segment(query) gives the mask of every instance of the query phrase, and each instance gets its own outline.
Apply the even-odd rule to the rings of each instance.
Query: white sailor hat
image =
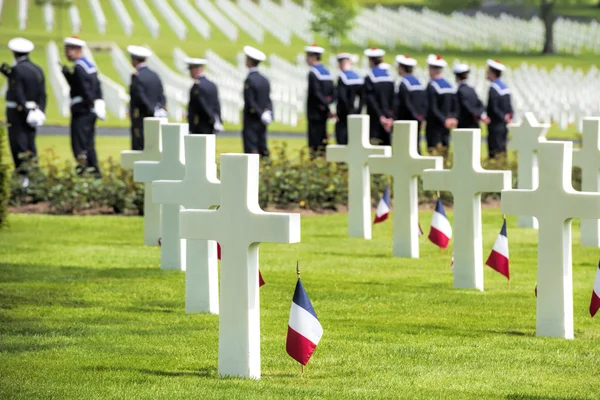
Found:
[[[9,49],[14,52],[19,53],[30,53],[34,48],[34,44],[30,41],[24,38],[15,38],[9,41],[8,46]]]
[[[266,54],[261,51],[251,46],[245,46],[243,49],[245,55],[250,58],[257,61],[262,61],[266,60]]]
[[[395,59],[396,63],[402,65],[407,66],[411,66],[413,67],[417,65],[417,60],[407,55],[397,55]]]
[[[202,66],[207,64],[207,60],[200,58],[195,58],[185,57],[183,61],[188,65],[188,67]]]
[[[307,53],[322,54],[325,52],[325,49],[316,45],[317,44],[312,44],[312,45],[304,47],[304,51]]]
[[[338,55],[337,53],[336,59],[339,61],[345,59],[353,60],[352,59],[352,54],[348,53],[339,53]]]
[[[385,50],[373,47],[374,48],[367,49],[364,51],[364,55],[370,58],[374,58],[383,57],[385,54]]]
[[[470,67],[467,64],[463,63],[455,63],[453,69],[454,74],[462,74],[470,71]]]
[[[497,60],[488,59],[487,61],[487,65],[491,68],[498,71],[504,71],[506,68],[504,64]]]
[[[385,70],[389,70],[391,67],[391,65],[387,63],[380,63],[379,66],[380,69]]]
[[[439,55],[430,54],[427,58],[426,63],[430,66],[436,67],[440,67],[442,68],[447,67],[447,62]]]
[[[127,50],[132,56],[145,59],[146,58],[150,57],[152,55],[152,51],[149,49],[145,47],[133,45],[129,45],[131,46],[127,46]]]
[[[86,44],[87,43],[79,38],[80,37],[75,36],[71,36],[73,37],[68,37],[64,39],[64,44],[65,46],[84,47]]]

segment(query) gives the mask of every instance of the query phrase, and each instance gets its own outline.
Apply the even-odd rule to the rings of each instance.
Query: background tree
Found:
[[[312,10],[314,18],[311,24],[311,28],[313,32],[320,34],[328,40],[331,45],[335,48],[339,47],[343,39],[345,39],[348,33],[352,28],[358,12],[358,8],[355,0],[313,0],[312,5]]]

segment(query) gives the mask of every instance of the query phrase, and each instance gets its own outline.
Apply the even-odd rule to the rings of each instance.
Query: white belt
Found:
[[[37,109],[38,107],[37,103],[32,101],[27,101],[25,104],[25,108],[30,110]],[[6,101],[6,108],[13,109],[14,109],[18,107],[18,103],[14,101]]]
[[[71,106],[75,105],[79,103],[83,102],[83,98],[81,96],[77,96],[71,99]]]

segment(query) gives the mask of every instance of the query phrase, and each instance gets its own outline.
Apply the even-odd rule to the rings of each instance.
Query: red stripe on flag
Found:
[[[217,241],[217,250],[218,260],[221,260],[221,247],[219,243]]]
[[[439,247],[443,249],[447,248],[448,244],[450,240],[447,236],[440,231],[432,227],[428,237],[431,242]]]
[[[382,222],[388,219],[389,213],[386,213],[381,216],[376,216],[373,223],[374,224]]]
[[[316,345],[300,334],[288,326],[288,330],[286,342],[286,350],[289,355],[295,360],[303,365],[306,365],[315,349]]]
[[[490,255],[486,262],[486,265],[490,266],[490,267],[503,275],[508,279],[510,279],[509,272],[509,260],[504,256],[497,252],[493,250]]]
[[[259,278],[258,276],[259,283],[259,287],[263,286],[265,283],[262,277],[260,270],[259,271]]]
[[[600,298],[598,294],[594,291],[593,290],[590,306],[590,311],[591,317],[594,317],[597,312],[600,308]]]

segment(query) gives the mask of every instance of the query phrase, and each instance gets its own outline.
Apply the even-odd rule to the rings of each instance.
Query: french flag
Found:
[[[259,271],[259,277],[258,279],[259,283],[259,287],[263,286],[265,283],[265,282],[262,277],[260,270]],[[218,260],[221,260],[221,247],[219,243],[217,241],[217,250]]]
[[[509,251],[507,234],[506,225],[506,220],[504,220],[500,233],[496,240],[490,255],[487,260],[486,264],[503,275],[508,279],[510,279],[509,272]]]
[[[431,225],[431,229],[428,237],[431,242],[439,247],[443,249],[447,248],[449,242],[452,236],[452,228],[450,223],[445,213],[441,200],[438,198],[435,209],[433,215]]]
[[[311,303],[300,279],[298,279],[293,298],[288,326],[288,330],[286,342],[286,351],[290,356],[302,365],[306,365],[319,342],[323,334],[323,330]]]
[[[391,209],[390,205],[390,201],[389,186],[386,186],[382,197],[379,202],[378,206],[376,210],[375,220],[374,220],[373,224],[376,224],[385,221],[388,217]]]
[[[594,284],[591,301],[590,306],[590,311],[591,317],[594,317],[597,312],[600,308],[600,261],[599,263]]]

